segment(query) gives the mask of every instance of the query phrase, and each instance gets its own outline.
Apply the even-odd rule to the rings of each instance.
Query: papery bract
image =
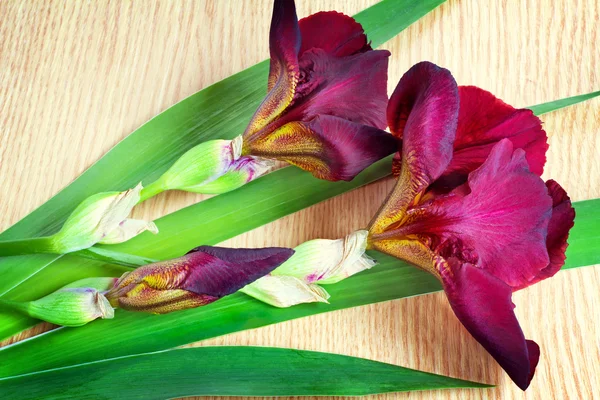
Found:
[[[317,239],[302,243],[294,249],[295,253],[291,258],[269,274],[246,286],[241,291],[266,303],[279,307],[287,307],[302,303],[319,302],[328,302],[329,294],[319,285],[333,284],[375,265],[375,261],[365,254],[368,232],[361,229],[341,239],[334,240],[324,239]]]
[[[150,222],[129,219],[127,218],[133,208],[140,201],[141,183],[134,188],[123,192],[104,192],[88,197],[74,210],[57,233],[51,236],[54,247],[55,253],[66,253],[84,249],[103,241],[107,243],[119,243],[129,239],[145,230],[149,230],[154,233],[158,232],[156,225]]]
[[[113,306],[133,311],[142,311],[162,314],[208,304],[234,292],[270,272],[286,260],[293,254],[293,250],[284,248],[242,249],[235,249],[201,246],[179,258],[147,265],[123,275],[111,290],[106,295]]]

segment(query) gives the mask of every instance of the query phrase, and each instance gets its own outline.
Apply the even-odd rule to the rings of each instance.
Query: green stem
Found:
[[[20,313],[24,313],[28,315],[28,302],[20,302],[2,299],[0,299],[0,309],[2,309],[20,312]]]
[[[0,241],[0,256],[12,256],[39,253],[57,253],[57,252],[53,237],[39,237],[35,238],[23,239],[8,241]]]
[[[160,178],[156,181],[143,188],[140,194],[140,199],[138,203],[139,204],[145,201],[150,198],[159,194],[166,190]]]

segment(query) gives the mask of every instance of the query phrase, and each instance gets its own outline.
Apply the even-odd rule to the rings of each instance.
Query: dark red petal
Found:
[[[515,148],[521,148],[525,150],[530,170],[541,177],[546,159],[545,154],[548,148],[547,137],[539,118],[535,116],[531,110],[525,109],[516,109],[497,98],[489,92],[474,86],[460,86],[459,90],[460,100],[460,110],[454,148],[454,155],[452,161],[444,174],[436,184],[440,187],[453,188],[465,182],[469,173],[479,167],[486,159],[493,146],[499,141],[505,138],[510,139]]]
[[[392,224],[401,220],[408,206],[436,179],[443,173],[452,158],[453,144],[458,116],[459,103],[457,85],[449,71],[428,62],[422,62],[412,67],[400,80],[391,98],[387,108],[388,123],[393,134],[402,139],[402,154],[399,180],[386,201],[370,224],[369,230],[373,233],[380,233]]]
[[[387,73],[389,52],[382,50],[371,51],[341,58],[337,58],[318,49],[313,49],[303,55],[300,61],[301,69],[304,78],[299,84],[294,102],[285,116],[286,121],[307,121],[318,115],[331,115],[346,119],[350,121],[383,129],[387,126],[385,119],[385,109],[388,100],[387,93]]]
[[[343,14],[333,11],[329,12],[320,12],[300,20],[299,23],[302,39],[302,44],[300,50],[300,55],[306,51],[315,48],[322,49],[328,53],[337,57],[342,57],[365,51],[372,50],[367,42],[367,38],[361,25],[352,18]]]
[[[360,172],[374,162],[394,152],[398,145],[396,139],[388,133],[371,126],[357,124],[341,118],[325,115],[320,115],[307,122],[291,122],[271,133],[267,138],[254,141],[250,144],[251,154],[259,156],[288,162],[310,172],[318,178],[334,181],[341,180],[351,180]]]
[[[293,249],[283,248],[239,249],[202,246],[192,250],[182,258],[191,266],[185,281],[178,287],[197,294],[209,295],[219,298],[233,293],[250,283],[272,271],[294,254]]]
[[[546,246],[546,233],[551,214],[552,203],[544,183],[537,175],[529,171],[524,152],[521,148],[513,151],[513,144],[507,139],[503,139],[493,148],[488,158],[481,167],[469,175],[468,186],[470,193],[464,194],[466,190],[458,187],[458,194],[432,202],[431,208],[437,216],[429,220],[431,231],[436,231],[438,236],[455,235],[477,254],[479,258],[477,264],[512,287],[518,287],[531,280],[550,263]]]
[[[274,5],[270,33],[270,51],[271,55],[268,88],[269,92],[252,118],[244,134],[245,138],[257,132],[282,113],[292,102],[299,77],[298,52],[300,48],[300,34],[294,0],[275,0]]]
[[[550,196],[553,202],[552,214],[549,222],[546,243],[549,255],[550,261],[547,267],[539,271],[533,279],[518,286],[515,290],[524,288],[554,275],[561,269],[565,262],[566,258],[567,241],[570,229],[574,226],[575,212],[570,199],[565,190],[554,180],[548,180],[546,184]]]
[[[511,300],[512,288],[485,271],[470,264],[462,264],[450,261],[450,271],[443,275],[443,285],[451,306],[457,317],[474,338],[489,352],[521,390],[527,389],[533,377],[539,358],[539,348],[536,343],[525,338],[514,312],[514,305]]]

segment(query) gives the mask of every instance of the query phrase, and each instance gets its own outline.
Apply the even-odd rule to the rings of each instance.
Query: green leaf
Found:
[[[0,379],[0,391],[4,397],[16,400],[37,400],[85,398],[96,399],[161,399],[185,396],[352,396],[406,391],[457,388],[486,388],[490,385],[456,379],[365,359],[327,353],[267,347],[218,346],[174,350],[142,354],[94,363],[83,363],[71,367]]]
[[[541,115],[555,110],[559,108],[563,108],[569,106],[600,96],[600,91],[598,91],[589,93],[558,100],[540,104],[529,108],[537,115]]]
[[[265,61],[215,84],[189,97],[153,118],[122,141],[72,183],[43,205],[0,235],[0,240],[11,240],[52,234],[58,230],[66,218],[82,200],[96,193],[111,190],[124,190],[135,186],[141,179],[146,183],[154,181],[182,154],[197,144],[210,139],[230,139],[241,133],[265,94],[269,63]],[[302,193],[298,190],[288,192],[285,198],[279,194],[274,198],[261,199],[255,208],[247,208],[245,216],[212,212],[211,232],[219,231],[218,239],[206,235],[198,243],[215,243],[303,208],[384,176],[384,170],[375,168],[351,184],[339,184],[324,183],[293,169],[289,169],[261,183],[272,192],[285,192],[284,187],[289,186],[289,179],[282,187],[280,177],[297,178],[308,193]],[[121,275],[123,268],[87,262],[71,257],[57,257],[52,254],[0,258],[0,295],[13,299],[35,299],[71,281],[88,276]],[[412,23],[445,1],[443,0],[384,0],[354,16],[364,27],[373,47],[379,46],[399,33]],[[0,340],[33,325],[36,321],[15,315],[1,314],[0,319]],[[243,218],[249,222],[227,230],[222,225],[238,217]],[[160,236],[164,239],[175,230],[168,228],[169,217],[162,222],[165,232]],[[311,199],[310,190],[314,183],[324,194]],[[263,206],[269,207],[264,214],[259,208]],[[177,249],[172,249],[171,254],[176,255]],[[244,204],[253,204],[244,199]],[[223,219],[218,222],[219,213]]]

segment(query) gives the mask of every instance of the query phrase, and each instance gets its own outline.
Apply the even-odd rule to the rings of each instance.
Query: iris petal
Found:
[[[388,101],[387,92],[387,72],[390,53],[385,50],[375,50],[344,57],[336,57],[320,49],[312,49],[304,54],[300,60],[304,80],[299,83],[293,105],[285,116],[285,120],[307,120],[319,115],[330,115],[340,117],[353,122],[369,125],[382,129],[387,126],[385,119],[384,111]]]
[[[515,109],[485,90],[472,86],[460,86],[459,90],[460,100],[460,109],[453,157],[452,161],[443,175],[436,183],[436,188],[453,188],[465,182],[469,173],[479,167],[486,159],[494,145],[504,138],[510,139],[515,148],[521,148],[525,151],[530,170],[537,175],[541,175],[546,159],[545,154],[548,148],[546,133],[542,128],[541,120],[534,115],[532,111],[527,109]]]
[[[293,121],[287,124],[270,134],[250,144],[251,153],[258,156],[280,160],[295,165],[312,173],[315,177],[332,181],[353,179],[357,174],[374,162],[394,152],[397,147],[396,139],[386,132],[370,126],[357,124],[338,117],[323,115],[306,122]]]
[[[388,123],[393,134],[403,139],[402,152],[402,172],[395,187],[384,204],[370,224],[370,230],[376,233],[381,232],[393,223],[402,219],[408,206],[420,194],[437,178],[442,174],[452,158],[452,147],[458,119],[459,102],[457,85],[450,72],[429,62],[422,62],[412,67],[400,80],[390,100],[387,110]]]
[[[570,199],[565,190],[554,180],[550,180],[545,183],[548,189],[548,193],[552,199],[552,212],[547,231],[546,244],[549,256],[549,264],[538,272],[533,278],[528,281],[515,286],[514,291],[531,285],[554,275],[559,271],[564,264],[566,259],[566,250],[568,246],[567,241],[570,229],[574,226],[575,212]]]
[[[342,57],[371,50],[362,26],[351,17],[334,11],[320,12],[300,20],[299,24],[302,37],[302,45],[300,51],[300,55],[309,50],[315,48],[321,49],[328,53],[338,57]]]
[[[511,300],[512,288],[482,269],[467,263],[462,265],[452,262],[451,272],[443,274],[443,286],[455,314],[468,331],[494,358],[520,388],[524,390],[528,387],[533,376],[539,359],[539,348],[536,343],[525,338],[514,312],[514,305]]]
[[[522,149],[514,149],[509,139],[504,139],[495,146],[484,164],[470,175],[468,183],[445,196],[440,196],[409,215],[403,228],[436,238],[435,251],[445,257],[454,257],[477,264],[512,287],[518,287],[529,282],[550,263],[546,243],[546,233],[552,210],[552,202],[544,183],[536,174],[530,172]]]

